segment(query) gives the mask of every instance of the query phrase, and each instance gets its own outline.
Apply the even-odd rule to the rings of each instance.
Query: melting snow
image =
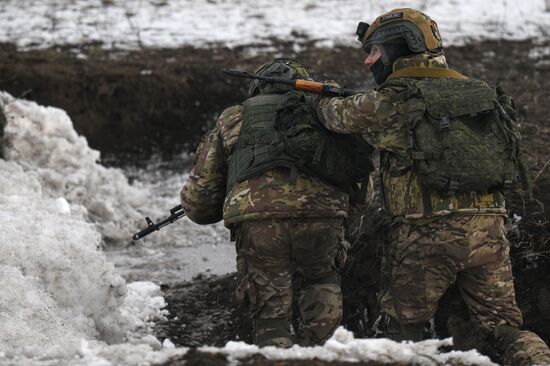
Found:
[[[110,1],[94,0],[25,0],[23,7],[20,0],[3,0],[0,5],[0,42],[14,42],[24,48],[38,48],[67,44],[77,45],[98,42],[105,48],[178,47],[186,45],[205,47],[220,44],[232,47],[242,45],[256,45],[268,48],[274,39],[292,41],[297,47],[310,41],[319,46],[331,46],[335,44],[355,44],[355,28],[359,21],[369,22],[382,13],[398,7],[412,7],[424,11],[437,21],[446,45],[456,45],[475,40],[490,39],[507,39],[514,40],[531,38],[543,40],[548,38],[548,25],[550,21],[550,7],[546,0],[528,0],[520,1],[498,0],[489,1],[471,0],[456,1],[402,0],[383,2],[372,0],[327,0],[323,1],[265,0],[162,0],[114,0]]]

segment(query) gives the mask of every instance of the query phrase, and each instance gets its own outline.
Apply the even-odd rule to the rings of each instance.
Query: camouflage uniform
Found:
[[[363,138],[381,151],[381,180],[385,206],[393,221],[389,236],[390,240],[385,258],[384,273],[387,278],[381,301],[382,310],[390,316],[389,333],[396,340],[422,340],[424,323],[434,316],[439,300],[450,285],[456,282],[469,311],[472,321],[484,341],[496,331],[497,341],[503,339],[510,329],[516,330],[522,323],[522,315],[516,304],[505,226],[506,214],[503,197],[500,193],[489,194],[470,192],[444,196],[432,191],[427,194],[420,189],[419,178],[410,167],[407,121],[407,114],[424,112],[405,109],[404,101],[394,97],[407,89],[391,85],[345,98],[321,98],[318,105],[318,112],[324,125],[334,132],[362,134]],[[550,363],[550,353],[542,340],[534,333],[521,331],[521,336],[509,337],[508,342],[501,343],[500,352],[509,364]],[[443,53],[435,54],[424,52],[396,59],[392,73],[402,72],[408,68],[448,69]],[[455,339],[455,344],[461,344],[463,340]],[[478,344],[478,349],[484,349],[483,344]]]
[[[213,223],[223,219],[226,226],[232,230],[236,238],[237,254],[237,265],[240,278],[238,294],[248,297],[254,328],[254,342],[260,346],[272,345],[288,347],[294,343],[291,327],[291,303],[295,273],[300,273],[303,280],[299,302],[301,325],[297,332],[297,342],[307,345],[321,342],[331,335],[334,329],[339,325],[342,314],[342,298],[339,283],[339,269],[343,264],[348,245],[343,236],[343,222],[348,210],[348,195],[317,178],[298,173],[295,182],[291,183],[290,171],[285,168],[275,168],[236,184],[226,193],[228,162],[242,125],[243,109],[239,104],[223,111],[216,125],[197,149],[191,173],[181,192],[182,205],[190,219],[199,224]]]

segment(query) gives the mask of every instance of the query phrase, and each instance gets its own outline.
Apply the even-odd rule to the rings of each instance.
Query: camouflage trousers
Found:
[[[439,300],[452,283],[456,283],[460,291],[462,299],[467,306],[471,324],[476,334],[481,334],[480,341],[485,342],[488,337],[492,337],[497,326],[508,325],[515,329],[523,324],[522,315],[515,301],[515,293],[507,239],[503,215],[455,215],[430,223],[421,225],[407,224],[399,224],[390,229],[390,242],[384,265],[384,271],[387,277],[381,303],[382,309],[399,323],[402,328],[416,324],[421,326],[435,315]],[[507,347],[507,358],[513,360],[515,355],[523,360],[530,351],[529,347],[534,346],[533,353],[546,354],[544,348],[548,349],[537,335],[531,332],[521,332],[521,337],[509,341],[500,352],[504,353]],[[463,340],[456,338],[459,334],[452,334],[456,345],[464,344]],[[486,345],[480,344],[476,348],[482,350]]]
[[[433,317],[437,309],[439,299],[451,284],[456,283],[469,310],[473,321],[490,332],[499,324],[504,323],[518,327],[522,324],[522,316],[516,304],[509,253],[509,245],[505,236],[504,218],[496,215],[457,215],[424,225],[400,224],[390,230],[390,246],[388,254],[389,262],[384,263],[389,275],[386,292],[382,300],[382,309],[403,324],[425,322]]]
[[[237,293],[248,297],[254,330],[254,342],[261,346],[273,345],[281,347],[289,347],[293,344],[310,345],[321,343],[329,337],[340,323],[342,315],[342,295],[339,282],[339,269],[343,266],[349,245],[344,239],[343,218],[292,218],[258,220],[243,222],[236,229],[238,271],[242,278]],[[298,301],[300,323],[294,337],[292,333],[292,300],[296,273],[301,278],[300,295]]]

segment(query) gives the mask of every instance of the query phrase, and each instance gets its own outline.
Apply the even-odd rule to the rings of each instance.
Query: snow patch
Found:
[[[321,2],[285,0],[235,0],[231,1],[215,0],[177,1],[112,0],[107,2],[100,0],[25,0],[23,7],[20,0],[3,0],[0,9],[0,42],[14,42],[21,48],[42,48],[57,45],[77,45],[98,43],[105,48],[178,47],[189,45],[200,47],[253,45],[258,48],[270,47],[274,39],[293,42],[296,48],[314,42],[317,46],[330,47],[337,45],[356,45],[355,29],[359,21],[372,22],[377,16],[394,8],[411,7],[423,11],[437,21],[446,46],[488,39],[507,39],[514,40],[534,38],[540,40],[547,40],[550,17],[547,0],[526,0],[519,2],[504,0],[483,1],[479,0],[447,1],[405,0],[394,1],[390,4],[373,0],[326,0]]]
[[[58,357],[76,352],[80,346],[80,339],[97,340],[113,343],[130,340],[136,342],[151,332],[151,323],[166,314],[161,309],[165,306],[159,286],[144,282],[127,285],[99,250],[101,237],[94,225],[85,221],[82,214],[85,210],[74,203],[71,211],[66,200],[44,196],[39,180],[16,163],[0,160],[0,236],[2,240],[0,247],[0,293],[0,323],[2,327],[0,334],[0,347],[7,357],[42,355],[46,352]]]
[[[32,185],[25,185],[30,192],[39,191],[49,198],[62,199],[69,203],[69,208],[59,199],[56,209],[74,214],[95,225],[101,234],[101,244],[109,244],[113,261],[124,268],[123,275],[127,278],[139,280],[145,279],[162,282],[190,279],[199,272],[208,271],[213,274],[221,274],[233,271],[235,267],[234,249],[229,240],[229,234],[222,224],[207,226],[199,226],[184,218],[164,229],[151,235],[130,250],[126,248],[133,243],[131,235],[146,226],[144,217],[149,216],[156,221],[169,215],[169,209],[179,203],[179,191],[186,178],[186,172],[165,174],[153,161],[146,169],[126,173],[135,176],[134,184],[129,184],[127,176],[121,169],[107,168],[99,164],[100,153],[89,147],[86,139],[75,131],[72,122],[66,112],[57,108],[40,106],[33,102],[16,99],[6,93],[0,93],[0,103],[8,120],[4,140],[8,146],[3,149],[6,160],[15,161],[32,179]],[[26,194],[15,183],[12,188],[20,194]],[[215,257],[209,254],[217,251]]]
[[[495,366],[488,357],[480,355],[477,351],[454,351],[448,352],[440,351],[441,347],[453,345],[451,339],[439,340],[428,340],[416,343],[410,342],[404,342],[398,343],[388,339],[355,339],[353,333],[340,326],[334,334],[323,346],[307,347],[294,346],[288,349],[282,349],[274,347],[267,347],[261,348],[241,342],[228,342],[224,348],[208,347],[201,347],[200,351],[226,354],[230,360],[234,361],[255,354],[261,354],[268,359],[277,360],[291,359],[304,360],[317,358],[329,362],[335,361],[358,362],[379,362],[385,364],[412,364],[431,365],[454,364],[484,366]]]
[[[131,227],[135,227],[142,217],[137,207],[145,200],[148,193],[145,189],[138,189],[129,185],[126,177],[118,170],[106,168],[97,163],[100,157],[99,152],[89,148],[85,138],[77,134],[68,115],[61,109],[40,106],[33,102],[18,100],[5,93],[0,93],[0,102],[8,121],[5,131],[5,139],[8,145],[4,153],[6,160],[16,161],[28,174],[36,179],[47,197],[61,197],[71,203],[80,205],[81,214],[97,225],[105,240],[112,242],[128,240],[131,235]],[[67,210],[66,206],[60,208]]]
[[[131,209],[131,204],[116,195],[116,184],[130,194],[130,203],[133,192],[120,171],[111,171],[98,165],[95,161],[99,155],[87,147],[86,140],[76,134],[66,114],[58,109],[40,107],[34,103],[17,100],[5,93],[0,93],[0,105],[7,118],[4,153],[8,160],[0,160],[0,274],[0,323],[2,327],[0,338],[1,357],[14,364],[34,364],[35,359],[52,364],[62,360],[71,360],[77,353],[85,357],[81,340],[96,343],[96,347],[106,347],[106,343],[128,342],[160,348],[160,342],[150,334],[153,322],[166,316],[165,305],[159,286],[149,282],[140,282],[127,285],[100,249],[102,244],[101,228],[108,236],[109,228],[106,217],[90,215],[89,205],[102,199],[118,210]],[[87,186],[86,179],[96,184],[96,191]],[[109,180],[113,180],[115,188],[107,188]],[[98,220],[94,224],[90,218]]]

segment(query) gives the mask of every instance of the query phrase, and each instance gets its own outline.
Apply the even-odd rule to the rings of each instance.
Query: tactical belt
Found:
[[[394,78],[405,77],[413,77],[436,78],[443,78],[464,79],[468,79],[468,77],[454,70],[445,68],[423,67],[405,67],[407,68],[400,69],[394,72],[388,76],[387,81]]]

